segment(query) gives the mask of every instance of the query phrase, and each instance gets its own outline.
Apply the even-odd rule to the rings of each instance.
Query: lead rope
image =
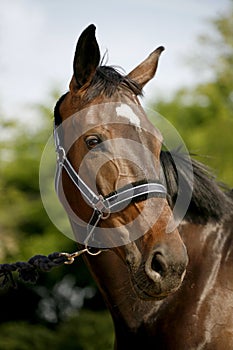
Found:
[[[16,288],[17,284],[14,279],[13,273],[16,272],[18,273],[18,278],[25,282],[32,283],[36,283],[39,276],[39,272],[48,272],[52,269],[60,266],[64,264],[72,264],[75,260],[78,257],[86,252],[90,254],[87,247],[78,251],[72,253],[60,252],[55,252],[47,256],[43,255],[36,255],[32,257],[26,262],[20,262],[0,264],[0,288],[4,288],[5,286],[10,285],[14,288]]]

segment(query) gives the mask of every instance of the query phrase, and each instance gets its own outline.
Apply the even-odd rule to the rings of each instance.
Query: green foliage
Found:
[[[52,342],[54,336],[52,332],[40,325],[34,326],[29,324],[25,322],[14,322],[10,323],[7,323],[0,325],[0,350],[27,350],[31,349],[40,350],[47,348],[48,344]]]
[[[213,29],[213,37],[201,36],[201,44],[205,49],[205,53],[211,52],[211,55],[206,54],[199,58],[196,68],[196,74],[200,74],[206,67],[211,68],[211,80],[200,84],[190,89],[180,89],[173,97],[170,101],[159,100],[154,106],[163,116],[169,119],[176,128],[184,140],[190,152],[203,156],[200,160],[213,168],[219,180],[224,182],[232,186],[233,182],[232,160],[233,144],[232,133],[233,129],[233,34],[232,29],[233,15],[233,6],[228,13],[212,21]],[[200,52],[204,52],[201,46]]]
[[[108,350],[113,348],[113,343],[114,339],[113,334],[112,321],[108,312],[97,312],[83,311],[78,318],[74,318],[70,320],[66,324],[62,325],[58,328],[58,332],[61,336],[59,341],[55,347],[58,350],[62,350],[65,348],[68,350],[85,350],[83,349],[92,350],[100,350],[104,349]]]
[[[43,350],[47,348],[51,349],[62,350],[64,349],[69,350],[109,350],[113,348],[113,330],[111,318],[107,312],[100,312],[82,311],[78,316],[73,317],[66,322],[52,329],[46,327],[41,325],[35,325],[22,322],[7,323],[0,325],[0,350],[31,350],[32,348],[36,350]]]
[[[72,244],[53,226],[44,209],[40,196],[39,185],[39,168],[40,160],[43,150],[48,138],[52,132],[52,121],[51,116],[46,107],[40,108],[43,114],[38,113],[43,123],[38,123],[37,129],[27,127],[18,120],[11,123],[2,123],[1,135],[3,140],[0,145],[0,156],[1,162],[0,179],[0,210],[1,214],[0,229],[0,257],[5,260],[16,259],[27,259],[36,253],[47,254],[53,251],[64,249]]]

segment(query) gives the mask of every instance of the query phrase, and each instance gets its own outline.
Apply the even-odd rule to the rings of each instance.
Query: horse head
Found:
[[[59,146],[63,153],[60,158],[65,157],[67,163],[59,172],[59,194],[69,216],[76,240],[87,247],[87,252],[93,254],[101,252],[97,257],[85,256],[91,265],[104,260],[104,256],[115,255],[122,266],[127,269],[134,292],[142,299],[161,299],[178,289],[184,276],[188,260],[185,247],[176,228],[171,233],[166,229],[172,217],[172,211],[168,204],[161,180],[160,154],[163,137],[147,118],[138,98],[142,93],[142,88],[155,74],[163,47],[159,47],[147,58],[126,76],[112,67],[100,65],[100,51],[95,35],[95,25],[90,25],[81,35],[77,43],[69,92],[61,97],[55,108],[55,125]],[[113,265],[104,268],[112,270]],[[81,187],[76,186],[78,181]],[[73,177],[69,172],[70,167]]]

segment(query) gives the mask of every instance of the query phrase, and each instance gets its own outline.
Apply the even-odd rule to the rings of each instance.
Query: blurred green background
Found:
[[[34,350],[55,349],[111,349],[113,345],[113,331],[112,322],[99,293],[83,262],[80,258],[75,264],[55,269],[47,274],[41,273],[37,285],[18,284],[18,289],[0,289],[0,350],[30,350],[33,346]],[[44,146],[51,133],[53,120],[52,109],[59,95],[58,91],[52,91],[47,103],[34,107],[40,121],[36,128],[30,130],[20,123],[20,115],[14,121],[1,114],[0,139],[0,262],[23,261],[36,254],[48,254],[54,251],[76,251],[75,243],[60,233],[49,220],[41,202],[38,184],[38,168]],[[201,79],[202,73],[198,67],[206,65],[212,69],[212,78],[189,89],[178,89],[169,100],[155,94],[150,106],[168,119],[178,130],[190,151],[200,155],[199,159],[213,169],[218,180],[232,186],[233,182],[232,162],[233,156],[233,15],[232,6],[226,15],[217,17],[208,24],[214,28],[215,35],[209,37],[204,34],[199,39],[199,51],[196,57],[190,57],[187,63]]]

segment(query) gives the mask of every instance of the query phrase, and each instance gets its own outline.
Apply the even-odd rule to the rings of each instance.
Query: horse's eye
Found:
[[[86,144],[89,149],[92,149],[98,145],[101,141],[98,137],[99,136],[88,136],[85,140]]]

